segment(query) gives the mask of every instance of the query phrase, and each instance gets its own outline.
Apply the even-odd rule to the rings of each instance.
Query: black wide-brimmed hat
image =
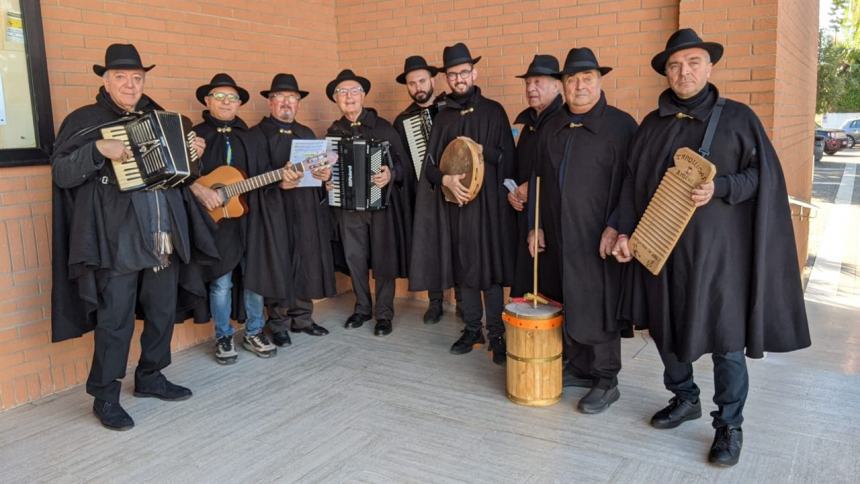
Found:
[[[214,75],[209,84],[199,86],[196,91],[196,97],[200,103],[205,105],[205,98],[214,88],[221,87],[230,87],[236,90],[240,98],[241,104],[245,104],[249,99],[249,94],[247,90],[237,85],[232,77],[225,73],[219,73]]]
[[[579,72],[594,70],[598,70],[602,76],[612,71],[612,67],[600,66],[595,55],[591,49],[587,47],[581,48],[574,48],[569,51],[566,57],[564,65],[562,69],[555,77],[560,79],[566,75],[573,75]]]
[[[298,92],[302,99],[308,96],[309,92],[307,91],[300,90],[295,76],[291,74],[279,73],[274,76],[269,90],[260,91],[261,95],[266,98],[273,92],[288,91]]]
[[[704,42],[693,29],[685,28],[677,31],[670,36],[667,42],[665,50],[659,53],[652,58],[651,63],[652,68],[658,73],[665,76],[666,63],[671,55],[681,50],[692,48],[700,48],[705,50],[709,53],[711,63],[715,64],[722,58],[724,48],[721,44],[714,42]]]
[[[559,72],[559,61],[555,56],[538,54],[534,56],[533,60],[529,65],[526,73],[514,77],[525,79],[529,77],[538,76],[556,76]]]
[[[326,94],[329,99],[334,102],[334,92],[337,86],[342,82],[350,80],[358,82],[363,89],[365,94],[369,93],[371,86],[371,82],[366,78],[356,75],[351,69],[344,69],[338,74],[336,78],[328,83],[326,87]]]
[[[154,64],[147,67],[143,66],[141,60],[139,53],[133,44],[112,44],[106,49],[105,56],[105,66],[94,64],[92,68],[95,74],[102,77],[106,71],[112,69],[141,69],[147,72],[156,66]]]
[[[406,59],[404,63],[404,69],[402,73],[396,77],[396,82],[402,84],[406,84],[406,75],[412,71],[421,70],[427,70],[430,74],[431,77],[436,76],[439,70],[435,67],[427,64],[426,60],[421,56],[415,55],[417,56],[411,56]]]
[[[446,46],[443,51],[443,63],[442,70],[446,70],[450,67],[466,63],[476,64],[480,61],[481,56],[473,58],[467,46],[462,43],[457,43],[452,46]]]

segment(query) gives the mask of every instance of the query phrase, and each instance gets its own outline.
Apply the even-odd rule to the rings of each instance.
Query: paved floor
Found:
[[[713,434],[707,417],[666,432],[653,429],[647,423],[651,414],[665,404],[670,395],[662,389],[660,362],[652,342],[643,333],[622,343],[624,369],[620,376],[621,399],[606,413],[588,417],[573,410],[583,389],[570,389],[556,406],[540,409],[515,406],[504,397],[504,369],[493,365],[484,350],[457,357],[446,352],[461,328],[449,309],[439,325],[425,326],[420,321],[423,303],[398,299],[394,333],[385,338],[373,337],[371,326],[346,331],[339,323],[351,312],[351,293],[319,304],[317,317],[333,334],[321,338],[299,335],[272,360],[262,360],[242,350],[238,364],[224,368],[214,363],[208,344],[177,353],[167,376],[195,390],[192,400],[175,403],[133,398],[128,380],[121,400],[138,424],[132,431],[119,433],[102,429],[90,412],[91,400],[80,387],[0,414],[0,482],[328,482],[633,482],[856,483],[860,478],[860,303],[856,291],[857,236],[860,222],[851,203],[857,192],[846,163],[831,201],[819,198],[822,245],[835,236],[849,243],[819,247],[806,295],[813,336],[811,349],[749,361],[751,388],[746,414],[744,452],[740,463],[732,469],[716,469],[704,463]],[[713,410],[711,365],[707,358],[694,365],[707,411]]]

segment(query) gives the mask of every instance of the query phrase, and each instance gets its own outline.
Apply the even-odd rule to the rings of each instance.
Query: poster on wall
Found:
[[[21,13],[10,11],[7,14],[6,18],[5,33],[6,41],[12,43],[23,44],[24,40],[23,23]]]

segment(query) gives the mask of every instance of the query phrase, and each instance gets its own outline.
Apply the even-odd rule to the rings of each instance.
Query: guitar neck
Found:
[[[283,177],[283,170],[279,169],[271,171],[222,187],[228,197],[233,197],[268,185],[282,181]]]

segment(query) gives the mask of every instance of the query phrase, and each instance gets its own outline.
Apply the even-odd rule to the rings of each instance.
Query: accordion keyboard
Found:
[[[420,178],[423,161],[426,155],[428,137],[422,121],[422,117],[420,114],[409,118],[404,119],[403,123],[409,150],[416,176],[416,178]]]
[[[144,188],[145,184],[136,159],[132,157],[126,161],[112,160],[115,175],[117,179],[117,184],[124,189],[132,190]],[[113,139],[122,141],[127,149],[131,150],[128,132],[123,125],[101,129],[101,134],[104,139]]]

